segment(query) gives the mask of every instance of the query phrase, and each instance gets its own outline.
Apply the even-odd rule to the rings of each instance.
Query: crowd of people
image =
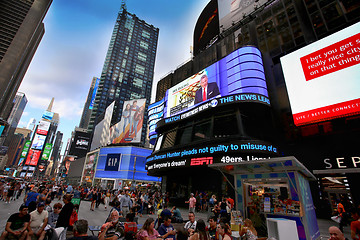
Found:
[[[58,184],[35,184],[23,182],[11,181],[7,182],[0,182],[0,199],[9,204],[12,200],[21,199],[24,192],[23,203],[19,206],[19,210],[8,218],[5,228],[1,235],[0,240],[10,239],[29,240],[42,239],[51,240],[64,239],[79,240],[115,240],[119,239],[134,240],[153,240],[157,239],[188,240],[233,240],[230,219],[230,212],[234,207],[234,200],[229,197],[223,197],[219,202],[216,196],[205,193],[191,194],[186,202],[189,207],[188,219],[183,219],[180,210],[175,206],[169,207],[169,196],[156,189],[136,190],[132,191],[126,190],[106,190],[99,188],[91,188]],[[108,217],[104,219],[104,223],[99,229],[98,236],[88,236],[89,225],[87,219],[79,219],[78,212],[81,199],[91,201],[89,211],[94,211],[102,203],[105,210],[109,211]],[[248,219],[244,219],[239,226],[239,237],[247,240],[260,239],[252,221]],[[352,211],[351,234],[352,239],[359,239],[360,231],[360,213],[357,209]],[[344,240],[345,238],[341,230],[334,226],[329,228],[330,240]],[[196,220],[196,212],[209,211],[208,218]],[[142,226],[138,225],[137,217],[142,217],[144,213],[149,215],[145,222]],[[339,211],[343,213],[345,209]]]

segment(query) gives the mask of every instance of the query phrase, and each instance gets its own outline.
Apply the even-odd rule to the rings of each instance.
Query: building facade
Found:
[[[8,1],[2,1],[0,4],[0,8],[2,13],[0,17],[0,36],[1,34],[0,46],[0,118],[7,119],[10,113],[12,106],[12,102],[25,74],[35,52],[41,40],[44,33],[44,25],[42,22],[49,7],[52,2],[51,0],[23,0],[19,1],[13,0]]]
[[[6,146],[10,146],[11,137],[13,136],[17,127],[23,112],[25,108],[28,101],[24,93],[22,93],[18,92],[15,97],[12,106],[13,106],[9,117],[6,121],[10,124],[9,125],[3,137],[5,138],[4,145]]]
[[[123,8],[118,15],[112,35],[102,72],[93,107],[88,127],[88,132],[93,132],[97,123],[101,121],[106,108],[114,101],[116,102],[111,120],[112,125],[119,122],[121,119],[124,102],[128,100],[146,98],[146,108],[150,102],[153,77],[159,29],[138,18],[135,14],[131,14]],[[142,143],[145,141],[145,130],[141,134]],[[142,129],[146,129],[146,121],[144,121]]]
[[[149,174],[163,177],[167,191],[174,195],[185,192],[184,196],[190,192],[206,190],[226,194],[227,185],[223,175],[206,166],[219,162],[229,165],[238,161],[245,161],[278,156],[294,156],[311,171],[319,180],[311,183],[314,201],[319,215],[332,211],[326,206],[335,206],[336,199],[345,199],[358,204],[360,200],[360,196],[356,188],[359,170],[357,162],[359,153],[354,141],[360,133],[359,126],[360,117],[359,112],[299,125],[295,124],[295,117],[293,117],[283,70],[280,59],[285,56],[359,22],[360,4],[354,1],[332,1],[276,0],[274,1],[255,1],[252,11],[239,12],[240,17],[226,25],[225,18],[215,14],[221,14],[221,7],[213,0],[207,5],[200,17],[195,27],[194,40],[194,58],[158,82],[157,89],[156,104],[149,106],[149,125],[155,119],[154,131],[157,136],[154,150],[147,163]],[[200,77],[191,90],[188,86],[182,100],[177,102],[176,107],[181,106],[178,114],[171,114],[168,100],[172,89],[177,86],[183,89],[185,81],[198,75],[212,72],[211,68],[219,63],[220,78],[208,76],[209,82],[217,82],[222,96],[203,104],[194,105],[195,93],[200,87]],[[221,61],[225,59],[226,64],[231,64],[236,54],[241,55],[237,63],[226,69],[226,85],[222,80]],[[264,79],[266,92],[256,92],[257,82],[250,79]],[[250,55],[241,53],[248,46],[254,46],[257,57],[246,58]],[[219,30],[207,29],[216,18],[219,23]],[[246,74],[243,70],[258,69],[260,74]],[[237,86],[228,81],[234,77],[242,83]],[[262,63],[263,70],[254,66]],[[184,180],[177,183],[180,175]],[[278,149],[270,154],[269,149]],[[204,180],[212,183],[205,186]],[[212,39],[204,42],[201,38]],[[236,73],[237,64],[241,69]],[[234,94],[230,90],[240,90]],[[299,72],[293,71],[295,77]],[[244,144],[250,143],[248,149]],[[261,95],[261,103],[257,94]],[[233,190],[229,189],[228,194]]]

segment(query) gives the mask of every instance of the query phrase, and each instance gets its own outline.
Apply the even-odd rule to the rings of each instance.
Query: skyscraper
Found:
[[[12,102],[35,52],[44,33],[44,25],[42,22],[49,7],[52,1],[53,0],[8,0],[6,1],[0,1],[0,86],[0,119],[7,119],[10,113],[12,106]]]
[[[14,134],[15,130],[17,127],[24,110],[26,105],[28,101],[24,93],[18,92],[15,97],[12,104],[11,103],[12,109],[10,115],[6,121],[10,124],[9,125],[6,132],[4,136],[6,139],[4,143],[5,146],[11,146],[8,144],[12,141],[11,138]]]
[[[100,79],[99,86],[97,91],[94,105],[87,131],[92,132],[99,121],[101,121],[106,108],[115,100],[116,104],[112,116],[111,125],[119,122],[121,118],[124,101],[135,99],[146,98],[146,108],[150,102],[152,85],[159,29],[151,25],[140,19],[134,14],[128,12],[123,7],[119,13],[114,28]],[[145,136],[147,117],[143,122],[143,131],[141,135],[141,142],[145,143]]]

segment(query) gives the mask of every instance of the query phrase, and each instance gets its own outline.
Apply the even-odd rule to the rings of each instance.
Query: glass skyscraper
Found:
[[[155,60],[156,54],[159,29],[151,25],[140,19],[134,14],[129,13],[125,9],[121,9],[118,15],[112,35],[101,76],[91,116],[88,127],[88,132],[92,132],[98,122],[102,120],[106,107],[114,101],[115,103],[111,124],[119,122],[121,118],[124,101],[135,99],[146,98],[146,109],[150,102]],[[141,143],[145,143],[147,117],[145,114],[143,124],[143,131],[141,137]]]

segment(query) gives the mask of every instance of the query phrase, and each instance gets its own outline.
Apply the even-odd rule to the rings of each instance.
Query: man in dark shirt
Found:
[[[26,238],[28,233],[26,230],[30,221],[30,216],[28,213],[28,207],[24,205],[22,205],[19,209],[19,213],[12,214],[9,218],[6,224],[5,230],[1,235],[0,240],[3,240],[9,236],[10,238],[10,236],[16,239],[22,240]]]
[[[175,240],[176,239],[175,236],[176,232],[172,224],[171,223],[171,217],[167,216],[165,216],[164,221],[164,223],[159,227],[158,231],[162,238],[165,239],[171,239]]]
[[[209,223],[208,229],[207,229],[209,233],[211,240],[218,240],[219,238],[218,239],[217,228],[217,220],[215,216],[211,216],[208,221]]]
[[[74,223],[73,229],[74,237],[67,239],[70,240],[98,240],[98,237],[94,236],[88,236],[87,232],[88,230],[88,224],[87,220],[81,219]]]

